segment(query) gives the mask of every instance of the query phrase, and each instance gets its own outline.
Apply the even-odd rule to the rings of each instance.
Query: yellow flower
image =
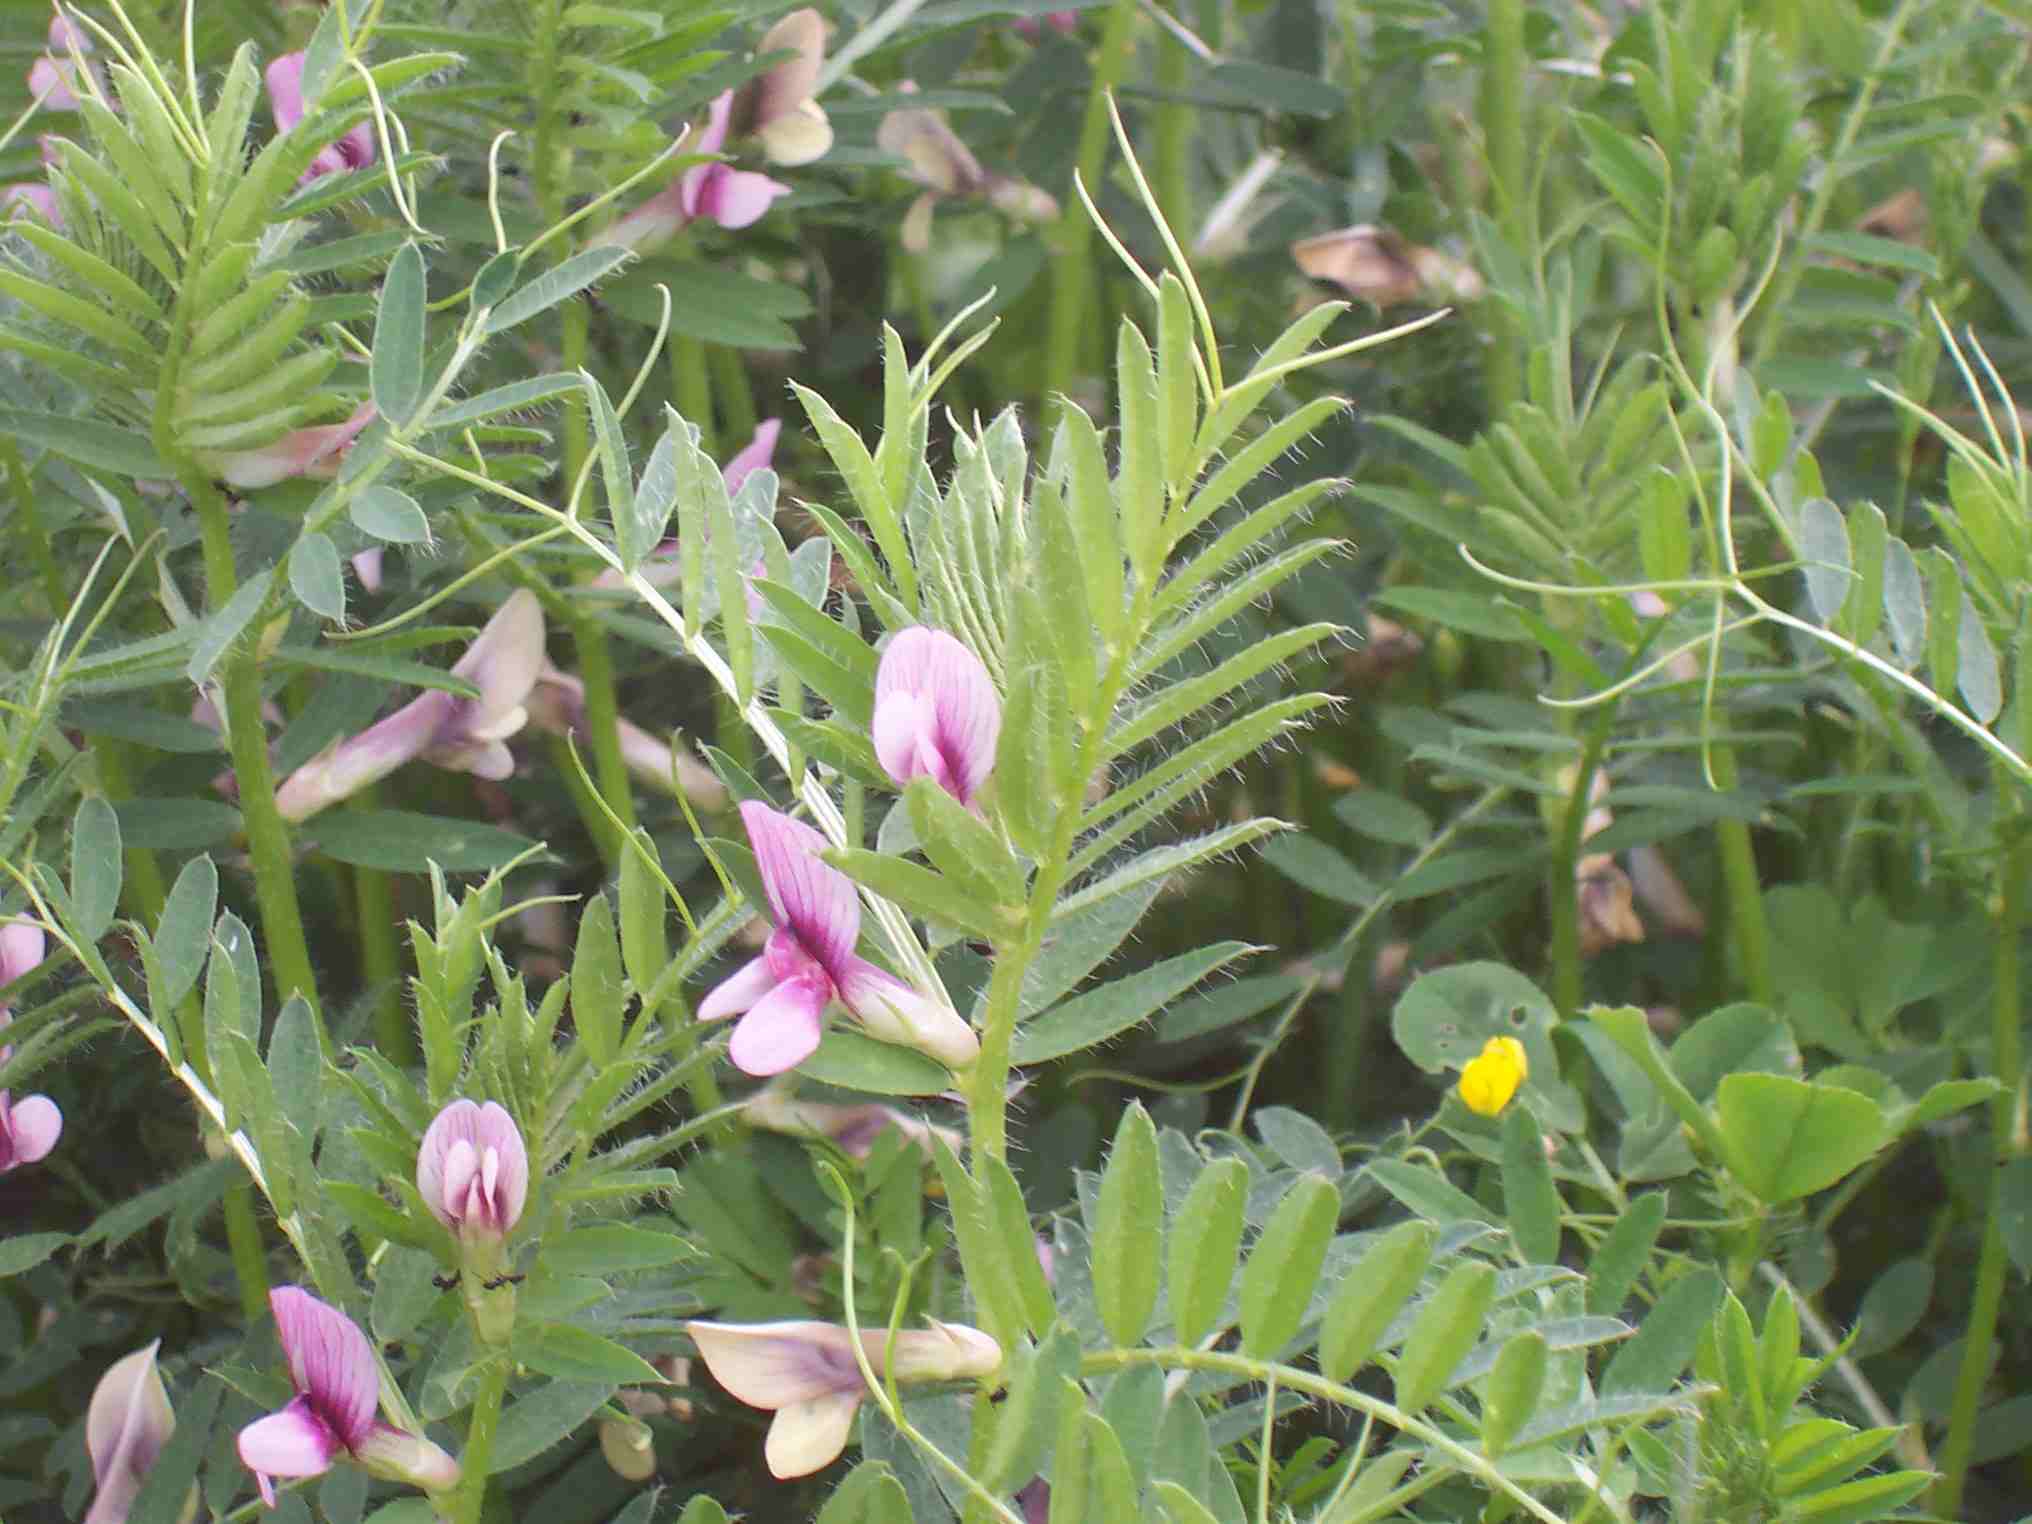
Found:
[[[1472,1110],[1486,1116],[1497,1116],[1514,1096],[1528,1074],[1528,1063],[1524,1047],[1518,1039],[1507,1035],[1489,1038],[1481,1053],[1464,1066],[1458,1083],[1461,1100]]]

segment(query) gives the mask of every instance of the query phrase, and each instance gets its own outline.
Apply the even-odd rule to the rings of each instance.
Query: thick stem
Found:
[[[2021,1152],[2014,1125],[2024,1081],[2020,943],[2025,927],[2026,901],[2024,879],[2029,854],[2015,842],[2003,859],[1994,946],[1992,1069],[2005,1088],[1991,1104],[1995,1156],[1975,1286],[1945,1445],[1941,1453],[1941,1478],[1934,1488],[1933,1511],[1945,1519],[1958,1517],[1973,1444],[1975,1423],[1992,1363],[2008,1264],[2002,1221],[2001,1170]]]
[[[224,1195],[223,1210],[230,1256],[240,1293],[243,1316],[250,1325],[256,1322],[268,1311],[269,1284],[261,1230],[254,1206],[253,1185],[242,1179],[230,1186]]]
[[[669,340],[670,404],[685,420],[700,429],[699,446],[707,454],[717,458],[719,453],[713,406],[714,392],[702,340],[673,334]]]
[[[1744,981],[1752,1000],[1768,1006],[1775,1005],[1775,986],[1770,966],[1769,936],[1753,848],[1747,822],[1727,818],[1715,825],[1716,841],[1723,868],[1732,938]],[[1710,752],[1715,788],[1722,793],[1731,793],[1737,786],[1737,770],[1732,746],[1716,743]]]
[[[749,440],[759,423],[750,382],[739,350],[729,344],[716,344],[708,347],[707,354],[713,400],[721,417],[722,434],[730,449],[739,448]]]
[[[397,1067],[412,1064],[419,1059],[415,1039],[404,1010],[401,985],[401,965],[394,886],[391,876],[382,870],[355,866],[352,876],[362,955],[362,971],[370,993],[372,1026],[378,1052]],[[372,789],[363,792],[363,800],[372,805]]]
[[[481,1524],[491,1455],[509,1377],[509,1360],[499,1354],[488,1361],[482,1376],[460,1461],[461,1481],[453,1502],[452,1520],[457,1524]]]
[[[1093,320],[1097,282],[1092,253],[1093,230],[1073,191],[1068,186],[1053,264],[1053,284],[1047,356],[1042,382],[1045,395],[1066,394],[1079,370],[1080,360],[1101,325]],[[1107,95],[1121,83],[1133,54],[1139,14],[1137,0],[1115,0],[1093,63],[1092,91],[1086,104],[1076,162],[1078,175],[1091,195],[1098,197],[1108,141]]]
[[[288,827],[277,807],[274,780],[263,723],[258,644],[262,622],[259,614],[222,664],[225,720],[267,953],[279,1002],[299,993],[309,1003],[314,1017],[319,1013],[318,992],[298,901]],[[194,468],[182,479],[200,520],[210,608],[221,609],[237,588],[225,502],[208,478]]]
[[[608,806],[630,830],[637,823],[631,781],[621,747],[615,674],[606,631],[592,615],[580,613],[573,618],[571,628],[585,694],[584,729],[592,753],[593,775]],[[610,867],[618,867],[621,841],[604,815],[587,821]]]
[[[1495,220],[1513,249],[1521,255],[1533,246],[1527,237],[1528,189],[1523,91],[1527,62],[1524,38],[1525,0],[1489,0],[1483,49],[1480,113]],[[1523,344],[1516,320],[1506,313],[1492,312],[1492,341],[1487,352],[1486,375],[1489,411],[1493,417],[1523,394]]]

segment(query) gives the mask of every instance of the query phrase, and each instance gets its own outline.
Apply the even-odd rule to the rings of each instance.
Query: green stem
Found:
[[[1770,964],[1769,937],[1755,858],[1747,822],[1731,818],[1716,823],[1716,841],[1727,891],[1729,919],[1745,985],[1754,1001],[1767,1006],[1775,1005],[1776,992]],[[1737,770],[1732,746],[1717,743],[1710,749],[1711,763],[1716,791],[1727,795],[1737,787]]]
[[[713,405],[714,395],[704,344],[699,339],[673,334],[669,340],[670,402],[679,415],[699,429],[701,450],[717,459],[718,454]]]
[[[393,879],[381,870],[356,865],[352,875],[362,954],[362,969],[369,992],[376,1048],[388,1062],[402,1067],[419,1059],[415,1039],[405,1012],[401,986],[401,962]],[[373,801],[371,788],[360,796],[370,807]]]
[[[249,1324],[258,1321],[268,1309],[269,1284],[261,1230],[254,1206],[254,1189],[250,1181],[239,1180],[228,1188],[222,1201],[230,1255],[239,1287],[243,1316]]]
[[[262,620],[259,614],[222,664],[225,719],[267,953],[279,1002],[300,993],[316,1016],[319,1011],[318,991],[298,901],[288,826],[279,812],[263,720],[259,649]],[[238,586],[230,543],[226,503],[207,476],[194,466],[180,475],[199,518],[210,606],[215,612],[231,598]]]
[[[1941,1456],[1941,1478],[1934,1488],[1933,1511],[1944,1518],[1958,1518],[1978,1413],[1993,1358],[2008,1263],[2003,1228],[2002,1170],[2022,1152],[2014,1120],[2024,1087],[2020,942],[2025,929],[2026,903],[2024,876],[2028,865],[2023,845],[2015,842],[2006,850],[2001,869],[2000,899],[1994,945],[1992,1069],[2005,1088],[1991,1104],[1996,1169],[1992,1172],[1977,1274],[1946,1441]]]
[[[489,1360],[481,1377],[463,1452],[460,1457],[461,1481],[453,1502],[452,1524],[481,1524],[492,1452],[510,1373],[508,1358],[498,1354]]]
[[[1191,163],[1197,110],[1183,99],[1169,99],[1158,108],[1153,149],[1152,186],[1166,222],[1183,243],[1190,244],[1195,220],[1191,180]],[[1181,96],[1190,91],[1194,61],[1185,44],[1166,32],[1157,41],[1156,84],[1159,91]]]
[[[629,830],[637,823],[631,782],[619,738],[619,717],[614,668],[606,630],[591,613],[578,613],[572,618],[571,627],[585,697],[584,728],[592,754],[593,774],[604,799]],[[603,816],[587,821],[610,868],[619,866],[620,839],[610,822]]]
[[[52,618],[60,618],[67,604],[63,580],[46,528],[42,521],[28,473],[15,442],[10,438],[0,443],[0,467],[4,467],[21,525],[25,528],[32,558],[42,579]]]
[[[731,448],[739,448],[748,442],[759,423],[750,383],[739,350],[727,343],[708,346],[707,355],[712,398],[721,416],[721,434]]]
[[[1495,219],[1513,250],[1522,256],[1534,246],[1528,239],[1528,197],[1523,89],[1527,64],[1524,36],[1525,0],[1489,0],[1483,48],[1480,112]],[[1485,372],[1490,415],[1496,415],[1522,394],[1523,344],[1517,321],[1506,313],[1494,312]]]
[[[1045,396],[1067,393],[1078,374],[1082,353],[1088,350],[1099,327],[1091,310],[1096,304],[1097,279],[1092,256],[1093,228],[1070,187],[1058,228],[1058,247],[1053,259],[1053,285],[1047,355],[1042,384]],[[1076,162],[1078,175],[1090,194],[1098,199],[1108,140],[1107,95],[1119,85],[1134,54],[1139,9],[1136,0],[1115,0],[1093,61],[1092,90],[1085,107]]]
[[[1598,772],[1608,726],[1599,721],[1590,729],[1567,802],[1562,827],[1550,868],[1548,890],[1552,927],[1552,991],[1555,1004],[1563,1017],[1570,1018],[1578,1012],[1583,996],[1583,973],[1581,952],[1578,865],[1594,779]]]
[[[153,932],[159,923],[167,894],[161,869],[151,848],[129,847],[124,850],[125,876],[122,895],[129,912]],[[117,805],[135,797],[130,766],[132,748],[126,743],[103,735],[94,742],[93,753],[108,801]]]

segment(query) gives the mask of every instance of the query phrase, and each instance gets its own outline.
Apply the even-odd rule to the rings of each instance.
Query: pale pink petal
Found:
[[[689,152],[701,155],[713,155],[719,153],[724,145],[729,131],[734,97],[733,90],[726,90],[716,96],[709,106],[706,124],[686,146]]]
[[[266,80],[274,124],[278,133],[287,133],[301,121],[304,115],[304,105],[301,82],[306,56],[300,51],[276,57],[266,69]]]
[[[521,1132],[506,1109],[491,1100],[480,1107],[474,1124],[475,1140],[490,1165],[491,1177],[486,1186],[495,1226],[505,1233],[518,1223],[526,1202],[530,1176],[528,1154]]]
[[[749,1009],[775,987],[777,979],[765,956],[757,956],[706,994],[696,1010],[696,1019],[703,1021],[715,1021],[741,1014]]]
[[[783,1406],[772,1421],[765,1442],[765,1460],[772,1475],[780,1481],[814,1474],[836,1459],[844,1452],[862,1395],[859,1389]]]
[[[617,220],[602,237],[604,243],[639,251],[656,247],[667,241],[690,220],[686,210],[684,181],[680,179]]]
[[[776,924],[793,932],[809,953],[830,971],[843,964],[858,939],[861,911],[853,882],[819,858],[830,845],[818,831],[757,801],[744,801],[740,810]]]
[[[362,406],[342,423],[294,430],[273,444],[256,450],[221,453],[205,457],[206,467],[228,485],[245,489],[261,488],[295,476],[329,477],[334,474],[346,449],[377,415],[371,403]]]
[[[300,1396],[280,1411],[246,1426],[238,1436],[238,1453],[243,1463],[256,1474],[264,1500],[273,1507],[272,1477],[299,1478],[320,1475],[328,1469],[343,1446],[339,1438],[320,1417],[308,1399]]]
[[[533,592],[522,587],[507,598],[452,670],[453,675],[467,679],[481,690],[479,699],[467,701],[459,719],[470,735],[496,741],[520,728],[523,706],[545,664],[545,626],[541,604]],[[517,717],[512,728],[502,729],[512,715]]]
[[[70,84],[75,65],[67,58],[60,63],[58,59],[46,55],[36,58],[27,76],[30,94],[40,99],[43,109],[51,111],[73,111],[78,109],[78,99]]]
[[[270,1304],[293,1383],[340,1443],[351,1449],[365,1438],[374,1419],[378,1392],[378,1372],[372,1349],[362,1331],[343,1313],[297,1287],[285,1286],[270,1291]]]
[[[722,472],[727,491],[730,495],[738,492],[742,483],[753,470],[772,467],[774,449],[780,435],[781,421],[773,418],[760,422],[749,443],[728,460]]]
[[[466,1218],[471,1208],[470,1196],[480,1170],[480,1155],[471,1141],[462,1137],[454,1141],[444,1159],[444,1176],[441,1195],[435,1200],[427,1198],[426,1202],[447,1226],[455,1228]]]
[[[23,977],[41,964],[46,956],[46,934],[41,923],[24,919],[12,919],[0,924],[0,985],[7,985]]]
[[[979,1039],[970,1025],[949,1006],[931,998],[858,957],[850,957],[839,982],[839,997],[871,1035],[883,1041],[915,1048],[954,1069],[972,1064],[979,1055]]]
[[[767,1410],[843,1392],[859,1394],[863,1385],[844,1326],[817,1321],[794,1320],[749,1326],[695,1320],[684,1325],[718,1384],[743,1404]]]
[[[459,699],[443,690],[434,690],[415,699],[358,735],[338,741],[291,774],[277,790],[277,803],[285,820],[300,822],[389,775],[439,742],[440,734],[455,720]]]
[[[0,199],[10,210],[24,207],[52,226],[62,228],[63,221],[55,192],[48,185],[32,183],[8,185],[0,194]]]
[[[381,547],[372,547],[353,555],[351,562],[354,571],[364,591],[371,594],[379,591],[383,582],[383,565],[384,553]]]
[[[689,204],[693,215],[708,218],[727,229],[740,229],[752,225],[766,213],[775,199],[790,192],[790,187],[757,172],[736,170],[723,165],[712,165],[693,191]]]
[[[783,1073],[809,1057],[819,1044],[822,1027],[821,1017],[833,991],[822,973],[815,971],[779,984],[755,1003],[737,1023],[729,1044],[729,1057],[744,1073],[761,1076]]]
[[[86,1420],[86,1442],[98,1486],[84,1524],[124,1524],[145,1476],[175,1428],[174,1416],[155,1361],[158,1341],[122,1358],[107,1369],[96,1385]]]
[[[0,1130],[8,1136],[0,1136],[0,1170],[40,1161],[53,1150],[62,1132],[63,1120],[59,1108],[45,1096],[31,1095],[9,1105],[0,1091]]]
[[[471,1149],[471,1122],[479,1107],[469,1099],[459,1098],[443,1107],[426,1130],[419,1145],[416,1172],[416,1184],[423,1201],[446,1227],[456,1226],[451,1216],[444,1208],[447,1181],[450,1174],[449,1157],[458,1144],[465,1143]]]
[[[886,770],[901,783],[920,775],[931,776],[963,803],[971,803],[992,769],[1001,723],[1001,702],[985,665],[967,646],[946,632],[920,625],[898,632],[885,650],[876,679],[875,745]],[[907,709],[899,702],[902,695],[912,695],[916,702]]]

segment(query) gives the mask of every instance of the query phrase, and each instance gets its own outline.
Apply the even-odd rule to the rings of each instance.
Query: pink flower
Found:
[[[12,1102],[7,1091],[0,1090],[0,1175],[24,1164],[36,1163],[49,1154],[61,1135],[63,1120],[59,1108],[44,1095],[30,1095]],[[24,919],[0,923],[0,988],[26,976],[42,962],[46,953],[45,931],[39,924]],[[12,1019],[6,1005],[0,1003],[0,1030]],[[0,1063],[4,1063],[12,1049],[0,1044]]]
[[[931,627],[913,626],[898,633],[888,644],[878,669],[872,729],[874,747],[887,773],[900,784],[926,775],[961,802],[971,807],[993,766],[1001,723],[1000,702],[992,680],[980,659],[957,638]]]
[[[47,33],[49,52],[36,58],[28,74],[28,88],[46,111],[74,111],[78,109],[77,89],[81,67],[79,57],[95,51],[89,35],[59,12],[53,16]],[[92,73],[91,64],[82,64],[83,72]]]
[[[301,428],[290,432],[274,443],[256,450],[216,453],[202,458],[205,464],[225,485],[241,489],[262,488],[291,477],[304,476],[322,479],[332,478],[351,443],[376,417],[374,406],[367,402],[340,424]]]
[[[756,1093],[741,1110],[750,1125],[789,1135],[824,1138],[853,1158],[866,1160],[880,1136],[894,1127],[905,1141],[917,1146],[928,1158],[933,1154],[933,1138],[943,1141],[957,1156],[965,1142],[959,1134],[888,1106],[871,1103],[844,1105],[795,1100],[777,1086],[767,1086]]]
[[[812,97],[823,62],[825,27],[819,11],[806,7],[783,16],[763,37],[756,51],[761,55],[789,51],[793,56],[775,65],[740,88],[731,111],[732,130],[738,136],[754,135],[770,162],[791,166],[809,163],[823,156],[832,146],[833,133],[825,114]]]
[[[908,177],[927,188],[906,214],[899,234],[907,251],[919,254],[928,250],[932,212],[938,200],[951,197],[979,197],[1009,215],[1028,222],[1056,219],[1059,209],[1054,197],[1013,176],[987,172],[937,111],[911,106],[887,113],[877,129],[877,147],[907,161]],[[908,80],[900,87],[908,93],[916,88]]]
[[[1079,19],[1077,10],[1057,10],[1044,13],[1042,17],[1029,16],[1017,18],[1013,23],[1015,31],[1033,42],[1041,36],[1043,25],[1048,25],[1062,34],[1070,34],[1077,30]]]
[[[39,217],[53,227],[62,229],[63,221],[55,193],[48,185],[36,183],[19,183],[0,188],[0,204],[7,206],[9,218],[20,215],[24,210]]]
[[[267,68],[266,77],[274,123],[279,135],[292,131],[306,115],[301,83],[306,54],[298,52],[277,57]],[[304,185],[322,176],[361,168],[373,163],[378,156],[372,123],[363,122],[323,149],[298,181]]]
[[[422,1137],[416,1168],[416,1185],[426,1205],[442,1224],[463,1239],[500,1239],[515,1227],[525,1205],[529,1182],[529,1163],[525,1143],[511,1115],[497,1103],[457,1099],[443,1108]]]
[[[698,1019],[708,1021],[741,1015],[728,1051],[737,1067],[752,1075],[771,1075],[795,1067],[819,1046],[823,1011],[836,998],[878,1039],[913,1047],[957,1069],[971,1063],[980,1051],[975,1033],[958,1014],[855,955],[862,910],[852,881],[820,859],[829,844],[817,831],[763,804],[747,800],[739,807],[769,902],[774,928],[762,954],[710,991],[698,1007]]]
[[[304,820],[419,757],[439,767],[498,781],[513,774],[513,757],[505,743],[529,718],[525,705],[544,663],[545,630],[541,607],[533,593],[523,588],[510,595],[451,671],[480,689],[479,698],[467,699],[442,690],[430,690],[361,733],[334,743],[291,775],[277,791],[277,802],[286,820]]]
[[[773,1477],[791,1479],[819,1471],[843,1452],[865,1387],[848,1329],[833,1323],[794,1320],[750,1326],[694,1321],[685,1325],[712,1375],[728,1393],[746,1405],[775,1412],[765,1444],[765,1458]],[[1002,1349],[992,1337],[970,1326],[933,1322],[929,1329],[898,1332],[892,1353],[887,1329],[862,1330],[860,1344],[878,1378],[891,1370],[898,1382],[969,1380],[992,1376],[1002,1365]]]
[[[631,773],[667,793],[675,787],[696,806],[715,812],[726,805],[726,789],[717,776],[689,749],[675,742],[667,743],[623,718],[618,718],[617,729],[623,760]],[[576,677],[546,663],[526,702],[531,723],[551,734],[582,736],[585,723],[584,684]]]
[[[756,172],[737,170],[718,160],[689,167],[672,185],[617,221],[607,234],[606,242],[637,250],[663,242],[688,223],[704,217],[728,229],[742,229],[759,220],[777,197],[787,194],[791,188]],[[718,155],[727,137],[734,98],[731,90],[717,96],[709,109],[707,124],[687,150],[697,155]]]
[[[86,1443],[98,1487],[83,1524],[124,1524],[146,1476],[175,1429],[175,1419],[155,1361],[159,1340],[118,1360],[104,1372],[95,1388],[86,1419]]]
[[[346,1315],[299,1288],[284,1286],[270,1292],[270,1304],[296,1396],[286,1407],[244,1428],[237,1439],[240,1458],[255,1474],[263,1501],[274,1507],[273,1477],[300,1478],[324,1474],[338,1458],[349,1459],[373,1475],[435,1492],[447,1491],[459,1482],[458,1462],[429,1440],[391,1427],[377,1419],[379,1372],[367,1338]]]

